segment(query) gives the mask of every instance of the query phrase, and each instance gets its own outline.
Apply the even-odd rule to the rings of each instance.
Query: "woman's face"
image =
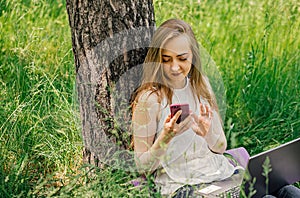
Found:
[[[173,38],[166,42],[167,43],[163,46],[162,53],[163,71],[165,76],[169,82],[169,85],[173,87],[174,88],[183,88],[185,85],[185,78],[188,74],[191,68],[192,64],[192,51],[191,51],[189,43],[186,37],[182,35],[179,36],[174,38]]]

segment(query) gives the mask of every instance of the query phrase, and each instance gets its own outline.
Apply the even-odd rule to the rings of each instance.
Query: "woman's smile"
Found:
[[[181,75],[181,73],[173,73],[170,75],[177,76]]]

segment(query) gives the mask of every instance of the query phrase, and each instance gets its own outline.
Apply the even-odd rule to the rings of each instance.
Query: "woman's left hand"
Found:
[[[198,116],[193,113],[192,116],[194,120],[194,122],[192,126],[192,128],[196,134],[200,135],[201,136],[206,136],[210,129],[212,121],[212,118],[213,114],[211,108],[210,109],[209,105],[205,105],[201,103],[200,104],[200,115]]]

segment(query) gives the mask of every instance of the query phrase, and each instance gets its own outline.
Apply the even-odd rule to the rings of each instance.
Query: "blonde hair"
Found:
[[[207,78],[203,73],[201,64],[199,46],[191,27],[185,22],[181,20],[175,19],[170,19],[161,24],[161,25],[156,31],[153,37],[147,54],[143,66],[143,74],[142,78],[141,85],[136,91],[133,95],[133,101],[132,106],[134,109],[135,103],[137,103],[140,96],[144,91],[151,91],[151,94],[154,93],[158,95],[159,100],[158,102],[160,103],[163,97],[166,97],[168,104],[172,104],[172,98],[173,92],[171,88],[167,86],[168,84],[167,80],[164,76],[162,66],[162,54],[163,46],[171,39],[182,35],[186,37],[190,45],[193,56],[192,62],[192,66],[189,74],[191,86],[199,101],[201,96],[207,100],[211,107],[217,111],[218,109],[216,101],[215,96],[211,88]]]

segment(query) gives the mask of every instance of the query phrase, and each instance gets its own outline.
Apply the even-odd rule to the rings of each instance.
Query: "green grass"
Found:
[[[56,2],[52,4],[45,1],[25,2],[13,1],[1,2],[0,24],[1,28],[0,45],[1,52],[0,59],[0,82],[1,86],[0,95],[1,102],[0,111],[0,147],[1,151],[0,166],[0,195],[5,197],[16,196],[26,196],[35,186],[37,181],[45,177],[49,174],[57,174],[60,178],[71,172],[75,171],[80,161],[80,150],[82,146],[80,135],[78,109],[74,100],[74,70],[73,57],[71,49],[70,32],[66,18],[64,2]]]
[[[127,182],[135,177],[135,173],[128,173],[107,168],[93,170],[94,174],[88,173],[86,168],[82,168],[81,155],[82,143],[78,108],[74,91],[75,75],[70,30],[64,1],[20,1],[13,0],[9,1],[0,1],[0,156],[0,197],[36,197],[40,196],[83,197],[87,195],[91,197],[143,197],[149,194],[149,188],[135,189]],[[175,0],[169,1],[158,0],[154,2],[157,25],[169,18],[181,18],[191,24],[199,41],[209,52],[216,63],[224,81],[227,107],[225,126],[229,147],[245,146],[252,155],[286,142],[300,136],[299,102],[300,60],[300,4],[295,0],[281,1],[277,0],[251,1],[203,1],[199,4],[197,0],[183,1]]]

